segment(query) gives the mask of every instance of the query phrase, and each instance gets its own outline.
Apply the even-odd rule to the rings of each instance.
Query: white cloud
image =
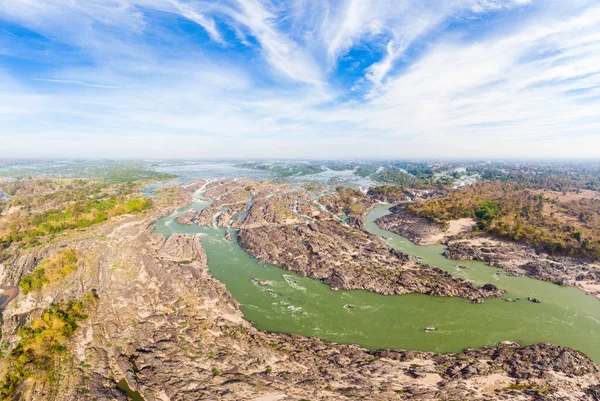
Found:
[[[278,71],[298,82],[321,85],[323,79],[320,68],[309,53],[293,41],[286,37],[285,33],[276,28],[276,22],[277,16],[266,8],[260,0],[236,0],[238,10],[229,12],[229,16],[248,30],[259,42],[269,63],[275,67]]]
[[[422,142],[437,146],[438,152],[449,144],[459,143],[461,137],[479,144],[481,153],[513,154],[517,151],[540,153],[539,143],[533,142],[536,138],[548,145],[558,142],[551,138],[567,138],[587,132],[598,146],[600,141],[594,134],[600,122],[598,114],[598,102],[577,102],[582,97],[568,92],[582,88],[592,88],[597,93],[600,86],[600,38],[597,31],[600,21],[600,8],[587,10],[583,15],[565,21],[553,22],[544,20],[515,34],[467,45],[460,43],[441,43],[434,47],[422,60],[411,66],[408,72],[389,82],[381,96],[373,100],[364,111],[367,118],[365,125],[373,129],[392,133],[402,131],[417,134]],[[552,156],[558,156],[561,150],[571,157],[575,152],[596,153],[594,149],[557,148],[552,148]],[[541,57],[537,52],[541,49],[552,56]],[[466,150],[474,144],[463,144]],[[490,143],[497,143],[496,148],[490,148]]]
[[[35,80],[47,82],[49,82],[61,84],[71,84],[84,86],[96,88],[111,89],[118,89],[121,87],[117,86],[112,86],[93,83],[74,80],[52,79],[36,78]]]
[[[432,36],[419,57],[398,74],[394,67],[414,42],[450,18],[457,18],[478,6],[478,12],[508,9],[528,1],[452,0],[437,8],[429,1],[345,1],[338,8],[330,1],[300,0],[283,4],[256,0],[213,2],[174,0],[71,1],[0,0],[0,17],[26,25],[53,40],[81,47],[95,62],[83,65],[62,64],[28,80],[0,65],[0,156],[44,155],[180,157],[383,157],[600,156],[599,116],[600,80],[600,9],[580,1],[566,12],[564,3],[549,1],[530,17],[490,30],[476,42],[457,34]],[[142,39],[153,28],[144,15],[144,7],[180,15],[202,26],[223,52],[206,53],[193,47],[183,49],[155,48]],[[342,101],[349,94],[331,84],[331,69],[343,54],[362,40],[385,49],[383,58],[371,65],[366,76],[375,86],[369,97]],[[226,57],[234,49],[221,23],[226,23],[251,46],[256,46],[265,64],[245,65]],[[273,78],[284,85],[264,85],[262,71],[275,71]]]
[[[353,47],[356,43],[382,34],[385,39],[385,55],[381,60],[374,63],[367,71],[366,78],[372,82],[377,88],[393,69],[396,63],[416,40],[429,33],[445,21],[471,11],[479,13],[531,3],[527,0],[457,0],[441,2],[435,1],[411,0],[345,0],[343,4],[333,16],[327,15],[324,25],[322,41],[326,44],[329,63],[334,65],[341,55]]]

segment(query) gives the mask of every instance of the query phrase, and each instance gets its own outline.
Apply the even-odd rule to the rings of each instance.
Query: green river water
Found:
[[[384,238],[390,246],[407,254],[420,257],[423,262],[443,269],[478,284],[492,283],[508,292],[504,297],[521,298],[518,303],[509,303],[501,299],[489,299],[483,304],[473,304],[464,299],[435,297],[418,294],[395,296],[385,296],[364,291],[333,291],[325,284],[267,264],[259,264],[240,248],[238,244],[224,239],[225,228],[179,225],[173,219],[178,215],[192,209],[201,209],[209,203],[199,201],[157,221],[156,231],[168,236],[175,232],[201,236],[208,258],[209,269],[213,276],[225,284],[235,299],[241,303],[244,316],[262,330],[319,337],[336,343],[355,343],[370,349],[406,349],[439,352],[458,352],[468,347],[476,348],[507,340],[518,340],[525,344],[548,342],[569,347],[583,351],[596,362],[600,364],[600,302],[576,289],[563,287],[530,278],[505,276],[501,269],[493,268],[481,262],[465,261],[466,269],[457,269],[457,263],[442,256],[444,246],[418,246],[402,237],[379,228],[373,221],[387,213],[390,206],[380,205],[368,213],[366,230]],[[543,303],[537,304],[526,301],[527,296],[539,298]],[[424,328],[430,326],[437,327],[436,332],[425,332]],[[264,281],[268,285],[262,286],[256,281]]]

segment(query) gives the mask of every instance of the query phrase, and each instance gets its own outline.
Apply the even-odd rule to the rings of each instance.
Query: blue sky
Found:
[[[585,0],[336,0],[0,0],[0,157],[231,158],[600,158],[600,2]]]

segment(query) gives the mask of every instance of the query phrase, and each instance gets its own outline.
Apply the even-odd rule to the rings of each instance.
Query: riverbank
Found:
[[[509,291],[504,297],[487,299],[483,304],[472,305],[464,299],[449,297],[433,297],[415,294],[383,296],[374,292],[356,291],[332,291],[330,286],[265,263],[260,264],[241,249],[232,230],[213,226],[183,225],[176,223],[180,216],[160,221],[160,232],[167,235],[173,232],[202,236],[204,246],[209,256],[209,266],[212,274],[227,285],[228,289],[243,306],[244,315],[260,329],[320,337],[333,342],[358,343],[369,348],[419,349],[440,352],[456,352],[465,347],[491,346],[504,340],[520,340],[527,344],[546,342],[570,346],[584,351],[597,358],[600,341],[597,331],[600,314],[595,300],[578,291],[521,276],[508,275],[501,269],[490,267],[483,262],[465,261],[462,267],[443,256],[444,246],[418,246],[395,234],[381,229],[373,222],[388,213],[389,206],[381,205],[372,210],[367,217],[365,229],[385,241],[388,246],[424,264],[441,268],[445,273],[480,286],[488,282]],[[340,261],[352,271],[352,264],[362,262],[343,259],[346,249],[322,239],[319,230],[312,231],[305,225],[295,227],[268,225],[258,231],[273,231],[261,243],[276,239],[273,245],[258,245],[291,262],[303,265],[303,260],[293,261],[294,255],[305,255],[294,248],[314,245],[320,254],[332,254],[324,260]],[[305,243],[293,240],[287,231],[292,229],[307,230],[315,239]],[[358,278],[369,285],[377,282],[374,273],[357,270]],[[313,224],[328,224],[338,220],[319,219]],[[434,334],[424,332],[425,327],[438,327]],[[206,202],[194,212],[206,213]],[[542,304],[527,302],[528,298],[541,300]],[[327,268],[326,264],[316,263],[316,268]],[[285,246],[278,246],[279,237],[283,238]],[[212,210],[221,210],[212,202]],[[346,244],[343,235],[339,242]]]
[[[359,289],[385,295],[395,295],[418,293],[433,296],[459,297],[479,302],[485,297],[500,297],[504,292],[492,284],[488,284],[478,287],[463,279],[455,278],[449,273],[431,266],[421,263],[417,259],[391,249],[377,237],[355,228],[344,225],[336,221],[325,221],[296,226],[273,226],[239,230],[238,237],[239,245],[253,257],[263,263],[269,263],[297,273],[304,276],[320,280],[335,290],[354,290]]]
[[[574,258],[541,254],[533,249],[522,245],[496,239],[484,234],[483,235],[471,234],[465,238],[448,240],[445,254],[448,258],[456,260],[479,260],[504,269],[511,274],[522,275],[550,282],[559,285],[577,288],[600,300],[600,265]]]
[[[65,243],[86,257],[73,277],[38,295],[31,294],[9,305],[10,318],[3,324],[3,340],[13,346],[16,339],[15,316],[25,311],[38,315],[51,300],[75,298],[94,288],[99,297],[96,304],[66,347],[65,359],[61,365],[61,385],[51,389],[52,383],[29,381],[19,388],[21,399],[29,401],[55,394],[56,399],[126,399],[116,385],[124,380],[131,392],[138,392],[145,401],[201,399],[256,400],[277,396],[280,401],[362,399],[384,401],[402,399],[427,400],[538,400],[541,394],[549,400],[589,401],[600,388],[599,368],[584,354],[560,345],[501,343],[492,348],[451,353],[383,350],[392,339],[397,344],[419,337],[423,348],[438,344],[464,349],[454,340],[481,342],[486,329],[495,330],[513,323],[517,329],[525,321],[535,320],[543,326],[524,329],[534,332],[553,332],[547,328],[569,326],[568,322],[552,327],[552,321],[570,318],[556,313],[546,319],[546,308],[555,306],[552,300],[539,305],[525,303],[509,304],[497,298],[476,306],[463,299],[432,297],[419,294],[387,296],[361,291],[332,291],[320,282],[268,265],[259,265],[233,241],[225,239],[226,228],[176,224],[177,217],[193,208],[207,207],[207,201],[189,205],[190,197],[176,190],[169,198],[144,215],[125,215],[49,244],[57,249]],[[272,332],[304,333],[301,328],[315,330],[313,337]],[[588,334],[576,319],[572,329]],[[425,334],[424,327],[435,324],[439,330]],[[368,348],[350,344],[360,341],[373,342]],[[478,270],[477,262],[468,262],[472,274]],[[317,338],[338,338],[337,344]],[[499,341],[486,336],[484,343]],[[510,333],[499,332],[506,340]],[[258,330],[269,325],[269,332]]]
[[[383,229],[394,232],[406,238],[419,245],[434,245],[442,243],[449,239],[461,234],[471,232],[476,222],[472,219],[467,218],[450,221],[447,227],[443,228],[435,224],[424,218],[419,217],[410,212],[405,209],[406,202],[390,207],[390,214],[381,217],[376,223]]]
[[[449,228],[445,230],[425,219],[408,212],[402,204],[390,209],[391,214],[384,216],[377,220],[377,224],[383,229],[392,231],[409,239],[419,245],[430,245],[444,243],[447,247],[444,254],[447,258],[458,261],[467,260],[475,260],[487,263],[491,266],[498,267],[506,270],[509,274],[522,275],[564,286],[577,288],[600,300],[600,264],[572,257],[560,256],[553,256],[539,252],[523,244],[495,238],[485,233],[472,231],[473,224],[467,219],[449,221]]]
[[[14,299],[15,299],[18,294],[18,287],[12,286],[0,286],[0,314],[3,309],[5,309],[8,304]]]
[[[184,393],[186,398],[219,396],[225,399],[258,400],[276,396],[281,400],[311,399],[316,400],[343,400],[351,396],[367,400],[417,399],[451,400],[456,399],[485,400],[516,399],[535,400],[541,392],[563,400],[591,400],[590,392],[595,391],[599,383],[598,368],[581,353],[550,345],[521,346],[515,343],[504,343],[490,349],[468,351],[464,353],[437,355],[432,353],[411,351],[369,351],[354,345],[332,344],[319,339],[258,331],[244,320],[238,305],[224,285],[212,277],[217,276],[238,296],[238,285],[259,272],[265,284],[251,287],[269,294],[272,304],[279,296],[268,292],[271,287],[281,291],[267,274],[265,264],[236,281],[244,270],[232,270],[233,266],[246,265],[242,254],[238,254],[219,228],[195,228],[191,226],[174,226],[173,217],[158,222],[158,227],[197,232],[202,236],[177,236],[171,243],[188,242],[186,246],[168,247],[168,259],[190,259],[191,255],[184,249],[208,249],[207,256],[197,255],[191,264],[180,265],[201,270],[197,274],[207,282],[201,287],[203,303],[185,321],[182,338],[187,340],[185,352],[171,346],[168,340],[160,346],[161,353],[172,355],[169,359],[178,362],[166,365],[153,355],[157,347],[146,348],[136,359],[136,366],[142,371],[130,382],[145,396],[153,384],[163,379],[162,390],[172,398]],[[285,281],[300,294],[306,282],[291,277]],[[183,389],[170,383],[185,372],[187,386]],[[209,334],[197,339],[197,330],[207,330]],[[228,255],[230,265],[223,259],[216,259],[217,255]],[[210,310],[210,319],[203,318],[204,310]],[[185,278],[178,274],[169,279],[176,281]],[[244,302],[243,311],[252,306],[241,298]],[[308,296],[318,295],[307,287]],[[155,372],[149,379],[142,372]],[[203,264],[196,261],[208,261],[213,267]],[[331,303],[324,303],[331,309],[335,306]],[[158,249],[166,249],[158,241]],[[168,377],[162,372],[169,368]],[[177,248],[184,253],[175,254]],[[160,333],[159,338],[169,338]],[[210,385],[198,386],[198,382]]]

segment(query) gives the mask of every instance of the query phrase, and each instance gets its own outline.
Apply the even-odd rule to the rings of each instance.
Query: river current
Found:
[[[160,219],[156,225],[156,231],[168,236],[174,232],[200,236],[208,257],[208,263],[211,274],[225,284],[235,299],[241,303],[244,316],[262,330],[319,337],[336,343],[354,343],[370,349],[406,349],[439,352],[459,352],[468,347],[492,346],[500,341],[517,340],[526,345],[543,342],[566,346],[583,351],[596,362],[600,364],[600,304],[598,300],[576,289],[563,287],[530,278],[507,276],[502,269],[491,267],[481,262],[472,261],[456,262],[443,257],[444,246],[419,246],[396,234],[380,229],[373,221],[389,212],[387,205],[378,206],[367,215],[366,230],[383,238],[388,245],[400,251],[420,258],[423,262],[443,269],[480,285],[492,283],[508,292],[503,298],[488,299],[482,304],[472,304],[469,300],[445,297],[432,297],[420,294],[386,296],[359,290],[333,292],[330,287],[314,279],[303,277],[275,266],[257,263],[235,242],[224,239],[226,229],[211,226],[181,225],[174,220],[177,216],[190,210],[201,210],[210,202],[196,201],[190,205]],[[543,303],[537,304],[526,301],[527,297],[539,298]],[[508,297],[521,299],[514,304],[503,300]],[[423,328],[432,326],[438,329],[433,332],[425,332]],[[467,268],[457,268],[458,262]]]

